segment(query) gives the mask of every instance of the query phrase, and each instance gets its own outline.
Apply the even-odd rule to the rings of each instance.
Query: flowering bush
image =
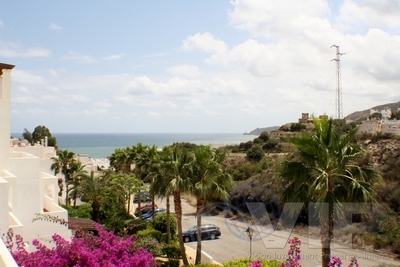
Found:
[[[288,242],[290,246],[287,259],[280,264],[279,267],[301,267],[300,262],[301,256],[301,252],[300,248],[301,242],[297,237],[293,237],[295,238],[289,240]],[[342,263],[339,257],[332,255],[331,258],[330,262],[328,264],[329,267],[343,267]],[[348,267],[359,267],[359,265],[355,257],[350,258],[350,265],[349,263]],[[255,261],[250,263],[249,267],[262,267],[262,264],[259,259]]]
[[[82,233],[80,237],[73,237],[71,241],[67,241],[55,233],[52,238],[56,246],[51,249],[36,240],[31,243],[36,247],[36,251],[30,253],[25,250],[23,240],[18,234],[15,238],[15,242],[17,246],[15,250],[10,242],[7,243],[12,255],[19,266],[30,267],[42,266],[55,267],[102,267],[106,266],[125,267],[130,267],[143,266],[150,267],[157,266],[156,260],[154,259],[153,255],[143,248],[139,248],[135,247],[136,236],[123,238],[116,236],[113,232],[109,232],[103,229],[100,225],[96,224],[95,227],[99,235],[97,236]],[[7,240],[13,237],[8,236]]]

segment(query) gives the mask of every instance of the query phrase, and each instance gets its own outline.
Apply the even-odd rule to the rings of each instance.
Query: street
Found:
[[[321,266],[321,255],[320,240],[301,236],[285,231],[273,231],[263,240],[259,234],[263,229],[254,225],[249,224],[245,219],[241,220],[233,220],[219,216],[212,216],[205,213],[202,217],[202,224],[211,223],[216,225],[221,228],[222,235],[218,238],[214,240],[206,240],[202,241],[202,249],[216,261],[222,263],[239,258],[245,258],[250,256],[250,248],[251,250],[251,257],[255,259],[259,258],[283,261],[286,257],[289,246],[285,245],[288,237],[292,238],[296,236],[302,241],[301,248],[301,254],[302,258],[301,262],[302,266],[312,267]],[[360,250],[333,244],[331,248],[333,254],[339,256],[345,266],[349,265],[351,256],[356,256],[358,263],[363,267],[383,267],[400,266],[400,262],[391,258],[367,252]],[[183,213],[182,222],[183,232],[196,224],[195,207],[191,206],[186,200],[182,200],[182,205]],[[245,231],[249,226],[254,229],[254,235],[250,245],[250,240]],[[196,249],[197,242],[184,243],[191,248]],[[157,201],[158,207],[165,207],[165,200],[161,201]],[[173,205],[171,205],[171,211],[173,211]]]

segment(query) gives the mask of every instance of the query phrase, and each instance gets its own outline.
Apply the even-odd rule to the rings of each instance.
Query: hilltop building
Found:
[[[48,147],[45,140],[34,146],[29,146],[25,143],[10,139],[10,117],[11,95],[11,74],[14,66],[6,64],[0,63],[0,177],[0,234],[6,233],[10,228],[17,234],[22,236],[28,250],[32,247],[32,240],[37,239],[48,246],[53,246],[50,242],[52,236],[55,232],[67,240],[70,240],[71,232],[68,228],[62,225],[46,221],[40,220],[33,221],[37,214],[45,214],[68,220],[68,215],[67,211],[58,205],[58,178],[51,173],[50,167],[53,162],[51,158],[57,156],[54,147]],[[0,267],[17,266],[0,238]]]

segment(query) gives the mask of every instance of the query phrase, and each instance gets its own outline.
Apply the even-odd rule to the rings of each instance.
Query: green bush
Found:
[[[155,256],[161,256],[162,254],[162,248],[160,244],[161,243],[157,241],[157,239],[150,235],[146,236],[144,236],[140,238],[138,238],[135,242],[135,247],[138,248],[142,247],[144,248]]]
[[[166,213],[161,213],[156,216],[155,217],[152,224],[154,228],[162,233],[167,233],[167,213],[165,212]],[[170,213],[170,224],[171,238],[174,239],[176,238],[177,232],[177,221],[175,215],[176,214]]]
[[[89,203],[85,203],[75,207],[67,205],[62,205],[62,207],[68,211],[68,215],[69,217],[78,218],[84,218],[91,219],[92,217],[92,211],[91,204]]]
[[[144,230],[138,231],[137,233],[139,237],[142,237],[151,236],[157,240],[160,241],[161,239],[161,234],[163,234],[159,231],[154,229],[146,229]]]
[[[181,253],[179,243],[175,242],[177,243],[167,244],[165,244],[162,248],[162,252],[165,256],[166,254],[168,258],[181,258]]]
[[[236,260],[230,261],[223,264],[224,267],[247,267],[249,266],[251,262],[255,261],[257,259],[238,259]],[[274,260],[270,260],[260,259],[261,262],[263,267],[279,267],[279,266],[281,262]]]
[[[127,227],[128,231],[127,231],[129,235],[136,234],[140,231],[147,229],[147,224],[144,220],[140,219],[131,219],[133,220],[129,220],[129,223]]]
[[[247,150],[246,155],[248,160],[259,162],[260,161],[264,158],[265,154],[265,153],[261,147],[257,145],[256,145],[251,148],[252,149]]]

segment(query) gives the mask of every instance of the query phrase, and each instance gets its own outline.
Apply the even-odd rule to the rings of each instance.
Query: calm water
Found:
[[[158,147],[166,146],[178,142],[188,142],[200,145],[217,144],[227,145],[228,144],[238,144],[249,140],[253,140],[256,137],[237,133],[206,133],[198,134],[192,133],[188,134],[180,133],[169,133],[165,134],[157,133],[153,133],[115,134],[64,134],[58,133],[52,135],[56,137],[59,148],[63,150],[68,150],[78,154],[87,154],[92,158],[105,158],[109,156],[114,152],[116,148],[123,148],[135,145],[141,143],[144,145],[154,145]],[[18,135],[13,136],[20,137]]]

